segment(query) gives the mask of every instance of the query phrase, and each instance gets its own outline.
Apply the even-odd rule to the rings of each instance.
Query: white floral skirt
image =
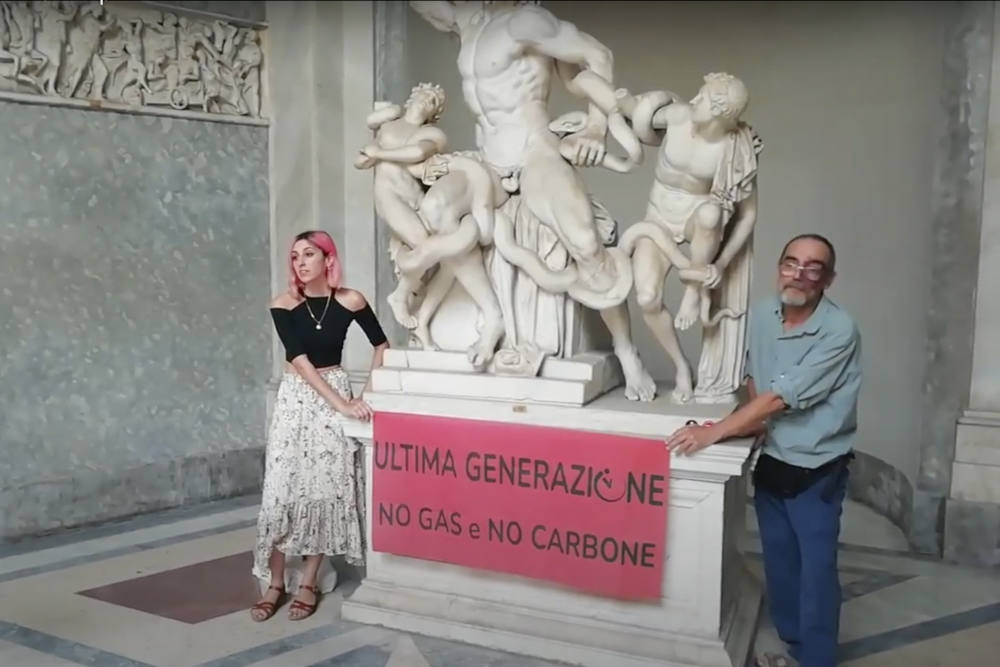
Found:
[[[297,373],[284,373],[279,387],[268,437],[262,499],[258,520],[253,572],[264,589],[270,582],[269,560],[275,548],[286,555],[285,586],[292,593],[300,583],[304,556],[322,554],[327,556],[342,555],[349,564],[364,564],[365,547],[364,538],[365,496],[363,458],[360,444],[344,436],[341,416]],[[348,401],[352,394],[346,372],[338,368],[320,372],[321,376]],[[336,584],[336,574],[324,557],[317,582],[321,592],[329,592]]]

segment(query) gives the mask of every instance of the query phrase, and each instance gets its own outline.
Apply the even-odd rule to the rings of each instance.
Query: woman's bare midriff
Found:
[[[317,368],[317,372],[321,373],[332,370],[340,369],[342,367],[339,365],[336,365],[327,367]],[[291,373],[297,373],[297,371],[293,365],[286,362],[285,368],[286,372]]]

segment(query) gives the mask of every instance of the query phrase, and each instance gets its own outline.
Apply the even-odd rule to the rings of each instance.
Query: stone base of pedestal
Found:
[[[706,638],[668,630],[643,628],[633,624],[625,607],[616,611],[617,621],[602,617],[608,613],[599,600],[591,600],[557,614],[515,602],[505,604],[477,599],[462,594],[424,590],[417,581],[410,586],[368,580],[343,604],[343,616],[350,620],[534,657],[590,667],[653,667],[680,666],[744,667],[749,657],[761,603],[761,590],[753,577],[746,575],[741,578],[728,623],[717,638]],[[544,588],[532,583],[520,583],[537,589],[535,595],[545,595]]]
[[[1000,412],[966,412],[957,425],[955,459],[952,466],[952,480],[950,497],[946,499],[944,541],[944,556],[947,561],[982,567],[995,567],[1000,565]]]
[[[366,580],[342,606],[343,618],[537,657],[593,667],[685,666],[744,667],[759,618],[761,592],[740,551],[745,517],[746,484],[743,477],[750,464],[750,440],[719,444],[690,457],[674,457],[671,461],[666,519],[667,551],[659,600],[635,602],[597,596],[539,580],[368,550]],[[733,405],[680,407],[669,402],[665,387],[652,403],[630,403],[618,389],[582,407],[480,400],[381,392],[378,387],[366,397],[376,411],[536,425],[632,436],[665,436],[689,420],[722,419]],[[368,545],[372,545],[373,489],[368,485]],[[367,441],[365,449],[369,480],[373,471],[373,449]]]

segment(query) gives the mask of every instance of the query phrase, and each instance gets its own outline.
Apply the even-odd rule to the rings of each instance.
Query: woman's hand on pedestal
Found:
[[[362,421],[367,422],[371,420],[373,416],[373,412],[371,408],[365,401],[360,398],[355,398],[345,404],[344,409],[340,411],[347,416]]]

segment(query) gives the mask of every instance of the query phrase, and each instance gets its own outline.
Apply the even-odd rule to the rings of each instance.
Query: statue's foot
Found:
[[[412,332],[412,336],[417,340],[423,350],[437,351],[438,347],[433,342],[429,331],[429,327],[425,324],[421,325],[415,323],[415,327]]]
[[[493,324],[488,324],[484,325],[482,333],[475,343],[469,349],[467,355],[470,362],[476,370],[482,370],[492,360],[501,336],[504,330],[503,322]]]
[[[675,328],[680,331],[687,330],[698,321],[700,304],[699,293],[697,288],[692,286],[687,286],[684,293],[675,321]]]
[[[405,292],[398,289],[387,296],[387,302],[397,322],[404,327],[411,330],[418,326],[417,319],[410,311],[407,296]]]
[[[475,370],[479,371],[486,367],[492,357],[492,352],[488,351],[482,339],[478,339],[476,343],[471,346],[467,352],[467,357]]]
[[[656,384],[643,365],[635,349],[615,353],[621,364],[626,383],[625,395],[627,400],[647,402],[653,400],[656,395]]]
[[[693,383],[690,370],[686,368],[682,368],[677,370],[675,381],[675,387],[671,393],[672,402],[684,404],[689,402],[693,396]]]

